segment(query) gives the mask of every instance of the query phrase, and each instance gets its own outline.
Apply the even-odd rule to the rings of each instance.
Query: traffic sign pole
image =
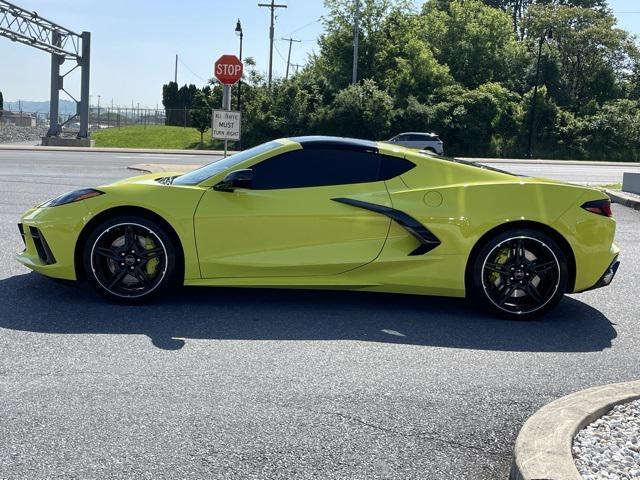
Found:
[[[222,108],[226,111],[231,111],[231,85],[224,85],[223,92],[223,103]],[[228,153],[228,139],[224,139],[224,158],[226,158]]]
[[[239,141],[241,128],[241,116],[240,112],[231,112],[231,87],[241,80],[243,72],[243,63],[234,55],[223,55],[214,63],[214,73],[216,77],[223,86],[222,111],[213,111],[212,122],[212,134],[213,138],[224,139],[224,157],[227,157],[229,139]],[[215,128],[217,124],[219,128]]]

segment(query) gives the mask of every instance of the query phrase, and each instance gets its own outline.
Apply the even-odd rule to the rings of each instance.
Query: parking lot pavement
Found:
[[[366,293],[227,289],[185,289],[149,306],[128,307],[109,305],[84,288],[58,283],[28,272],[12,259],[22,245],[15,224],[24,209],[73,187],[101,183],[131,174],[123,164],[106,163],[99,167],[58,157],[47,162],[8,166],[0,160],[0,414],[0,478],[110,478],[199,479],[203,478],[480,479],[507,478],[515,435],[528,416],[553,399],[590,386],[637,379],[640,360],[639,300],[640,268],[640,213],[623,207],[613,207],[619,224],[617,239],[622,249],[622,264],[612,287],[568,297],[544,320],[532,322],[511,322],[494,319],[470,309],[460,300]]]

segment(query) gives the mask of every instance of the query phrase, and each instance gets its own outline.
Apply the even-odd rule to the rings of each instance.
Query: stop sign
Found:
[[[215,62],[214,69],[214,73],[217,79],[223,84],[228,85],[232,85],[236,83],[241,79],[243,72],[243,66],[240,60],[234,55],[223,55]]]

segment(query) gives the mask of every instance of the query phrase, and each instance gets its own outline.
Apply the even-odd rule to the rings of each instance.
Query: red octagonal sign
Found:
[[[243,72],[243,66],[241,61],[234,55],[223,55],[215,62],[214,71],[216,78],[223,84],[228,85],[232,85],[236,83],[241,79]]]

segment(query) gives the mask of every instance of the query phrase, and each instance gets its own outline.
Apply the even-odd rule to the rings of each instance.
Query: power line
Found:
[[[286,58],[284,56],[278,48],[277,45],[274,45],[275,50],[280,58],[281,58],[283,62],[286,62]]]
[[[178,59],[179,63],[183,66],[193,75],[199,79],[203,81],[208,82],[208,79],[206,79],[195,73],[186,63],[181,60],[183,59]]]
[[[323,19],[323,17],[319,17],[319,18],[292,31],[286,34],[285,36],[288,37],[295,33],[299,32],[299,31],[304,29],[319,22]]]

